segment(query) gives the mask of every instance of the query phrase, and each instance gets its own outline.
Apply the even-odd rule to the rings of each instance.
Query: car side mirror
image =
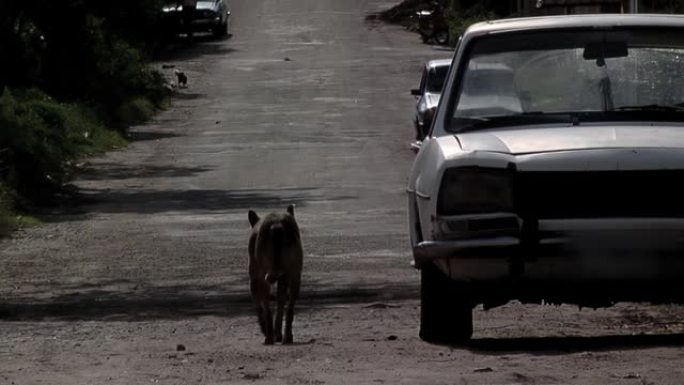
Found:
[[[416,96],[420,96],[421,94],[420,90],[418,89],[411,89],[411,95]]]

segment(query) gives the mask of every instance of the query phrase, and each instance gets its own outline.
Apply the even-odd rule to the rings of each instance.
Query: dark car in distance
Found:
[[[174,34],[191,34],[197,32],[210,32],[217,36],[223,36],[228,34],[229,23],[231,14],[228,8],[225,0],[211,0],[187,1],[180,1],[170,2],[163,6],[161,16],[163,25],[166,32]]]

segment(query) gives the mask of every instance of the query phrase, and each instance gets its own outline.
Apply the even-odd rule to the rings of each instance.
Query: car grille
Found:
[[[517,172],[514,181],[514,200],[516,210],[521,217],[529,217],[542,219],[563,218],[637,217],[684,217],[684,170],[673,171],[629,171],[583,172]]]

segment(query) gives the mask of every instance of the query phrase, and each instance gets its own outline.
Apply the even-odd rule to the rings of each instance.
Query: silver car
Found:
[[[414,126],[416,133],[416,140],[420,141],[425,138],[429,130],[433,116],[440,99],[441,91],[451,63],[451,59],[428,60],[423,69],[419,88],[411,90],[411,94],[417,97],[416,111],[414,119]]]
[[[456,50],[429,136],[420,145],[407,185],[410,238],[415,266],[421,269],[421,338],[437,342],[464,342],[473,334],[472,307],[482,304],[486,310],[516,299],[525,303],[568,303],[592,307],[609,306],[619,301],[684,302],[684,183],[684,96],[684,16],[658,15],[577,15],[501,20],[475,24],[465,32]]]

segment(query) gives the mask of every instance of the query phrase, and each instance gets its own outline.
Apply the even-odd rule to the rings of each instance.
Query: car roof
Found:
[[[431,60],[427,62],[426,67],[431,68],[442,67],[446,66],[447,67],[451,65],[452,59],[450,58],[448,59],[439,59]]]
[[[481,22],[471,25],[465,33],[479,35],[497,32],[524,30],[557,29],[628,27],[665,27],[684,28],[684,15],[648,14],[588,14],[584,15],[543,16],[519,18],[503,19]]]

